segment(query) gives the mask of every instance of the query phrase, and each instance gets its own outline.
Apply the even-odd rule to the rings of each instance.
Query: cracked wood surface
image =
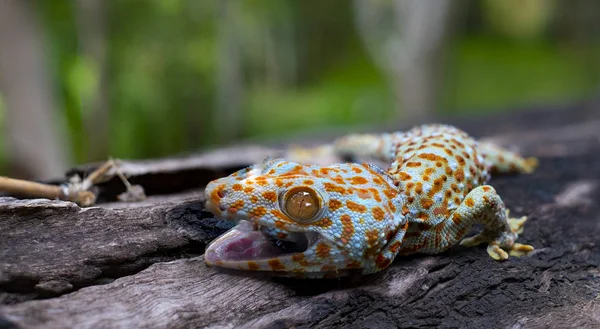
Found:
[[[67,202],[0,198],[0,302],[11,305],[0,306],[0,328],[170,328],[193,327],[232,328],[236,327],[273,328],[305,327],[404,328],[427,327],[458,328],[600,328],[600,245],[598,239],[600,235],[600,102],[591,102],[570,107],[454,122],[473,135],[488,137],[505,145],[514,145],[527,154],[540,157],[540,168],[533,175],[494,177],[491,182],[515,215],[525,214],[531,217],[519,242],[535,245],[537,251],[530,256],[501,263],[491,260],[483,248],[454,248],[440,255],[399,257],[389,269],[375,275],[337,280],[298,280],[240,276],[206,267],[201,256],[206,243],[226,229],[227,225],[215,221],[202,208],[200,191],[152,197],[138,204],[109,203],[83,210]],[[139,172],[149,181],[155,172],[168,185],[159,163],[150,170]],[[226,161],[215,166],[216,170],[231,169],[242,164],[228,165]],[[188,174],[199,175],[190,179],[207,179],[192,167]],[[176,163],[168,172],[178,174]]]

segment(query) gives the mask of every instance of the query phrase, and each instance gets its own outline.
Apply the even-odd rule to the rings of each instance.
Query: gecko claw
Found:
[[[523,233],[523,229],[524,225],[527,220],[527,216],[523,216],[519,218],[508,218],[508,223],[510,228],[513,233],[519,234]],[[507,218],[508,216],[508,210],[507,212]]]
[[[509,254],[504,250],[497,245],[495,244],[489,244],[487,248],[487,252],[494,260],[501,261],[506,260],[509,256]]]
[[[519,243],[515,243],[511,249],[509,251],[510,256],[519,257],[526,255],[530,252],[534,250],[534,246]]]

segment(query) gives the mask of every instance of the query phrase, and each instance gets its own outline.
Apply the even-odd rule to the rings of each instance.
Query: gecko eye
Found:
[[[289,217],[298,222],[303,223],[313,222],[317,218],[322,206],[321,199],[316,191],[307,187],[298,187],[290,189],[286,192],[281,199],[280,207]]]

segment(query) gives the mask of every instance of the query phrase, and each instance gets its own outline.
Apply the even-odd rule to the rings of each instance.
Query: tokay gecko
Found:
[[[311,278],[338,277],[357,271],[363,274],[375,273],[389,266],[396,256],[417,253],[433,254],[442,252],[459,242],[463,247],[487,243],[487,252],[494,260],[506,260],[510,255],[520,256],[532,251],[534,247],[515,242],[527,217],[511,218],[502,200],[493,187],[486,184],[492,173],[518,172],[531,173],[537,165],[536,158],[525,158],[489,143],[477,142],[460,129],[445,125],[424,125],[408,131],[377,135],[351,135],[336,140],[331,148],[339,155],[357,154],[387,160],[390,168],[384,170],[372,164],[304,165],[280,159],[271,159],[210,182],[206,188],[206,208],[218,218],[239,222],[237,226],[215,240],[206,248],[205,260],[208,265],[239,270],[271,272],[278,275]],[[472,237],[464,238],[474,224],[482,224],[482,231]]]

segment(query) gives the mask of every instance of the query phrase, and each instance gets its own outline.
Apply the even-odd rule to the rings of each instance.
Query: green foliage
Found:
[[[188,0],[117,0],[104,2],[106,56],[105,71],[96,59],[82,52],[81,26],[75,1],[39,1],[35,3],[47,50],[46,59],[62,114],[67,125],[70,148],[77,162],[103,159],[107,157],[136,158],[156,157],[198,149],[214,143],[214,131],[229,127],[214,127],[213,122],[218,87],[216,83],[220,63],[223,59],[219,45],[219,20],[223,18],[223,2]],[[240,2],[229,2],[240,53],[244,91],[241,101],[242,130],[239,135],[246,137],[269,137],[285,135],[299,130],[368,124],[389,124],[394,117],[394,97],[384,75],[368,56],[356,31],[352,6],[346,0],[316,1],[292,0],[253,0]],[[490,0],[480,16],[492,23],[469,25],[467,32],[454,38],[447,52],[442,108],[449,113],[470,113],[566,100],[585,96],[599,84],[598,69],[590,68],[590,62],[581,61],[581,54],[546,32],[553,16],[536,14],[535,9],[527,15],[498,1]],[[110,119],[108,141],[90,140],[85,124],[92,124],[91,108],[84,108],[96,97],[104,97]],[[88,159],[89,150],[107,144],[107,153],[96,159]],[[505,25],[498,15],[511,18],[520,24]],[[100,88],[106,88],[106,94],[99,94]],[[0,147],[0,165],[4,153]],[[600,64],[595,56],[593,66]]]
[[[527,105],[550,103],[578,98],[590,93],[595,88],[589,73],[589,63],[580,62],[574,53],[547,42],[535,42],[523,43],[491,37],[466,38],[451,50],[452,55],[449,61],[445,91],[445,109],[453,113],[516,108]]]

